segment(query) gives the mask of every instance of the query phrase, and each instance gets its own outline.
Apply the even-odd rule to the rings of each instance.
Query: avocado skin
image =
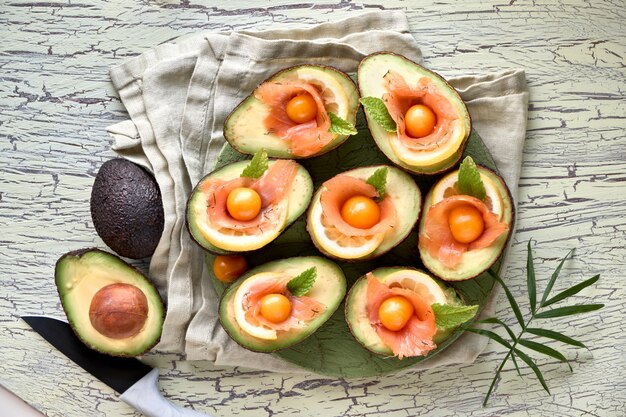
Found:
[[[158,244],[164,227],[164,214],[160,190],[154,177],[140,166],[124,159],[116,158],[105,162],[98,172],[92,189],[91,200],[91,215],[96,231],[103,241],[114,251],[121,256],[136,259],[150,257]]]
[[[147,276],[135,267],[127,263],[119,257],[96,248],[84,248],[66,253],[59,258],[55,265],[55,284],[64,311],[71,327],[75,334],[85,345],[94,350],[107,355],[121,357],[133,357],[141,355],[151,349],[160,341],[160,337],[165,316],[165,306],[161,297],[157,289]],[[94,255],[102,256],[108,258],[110,263],[115,262],[122,266],[119,273],[115,275],[118,282],[126,283],[123,272],[127,271],[142,277],[142,285],[144,289],[140,288],[148,298],[149,296],[158,308],[156,312],[152,312],[152,314],[157,314],[159,326],[158,334],[151,340],[149,338],[133,352],[112,352],[105,346],[100,346],[92,341],[87,333],[83,334],[78,329],[77,322],[73,308],[66,298],[66,286],[67,277],[59,271],[63,269],[63,264],[69,262]],[[148,333],[148,329],[144,328],[139,332],[144,334]],[[90,304],[92,300],[80,300],[80,302],[85,302]],[[89,309],[87,307],[84,314],[88,314]],[[150,289],[150,294],[145,291]]]

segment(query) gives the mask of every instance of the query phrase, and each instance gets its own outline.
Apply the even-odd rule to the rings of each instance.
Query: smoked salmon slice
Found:
[[[274,133],[284,140],[289,141],[290,151],[293,155],[304,157],[311,156],[319,151],[332,141],[335,135],[329,132],[330,120],[324,104],[324,100],[317,88],[311,84],[299,81],[288,81],[284,82],[265,82],[258,87],[254,94],[257,99],[270,106],[270,111],[264,120],[265,129]],[[317,114],[316,119],[306,123],[298,124],[289,118],[286,111],[286,104],[295,96],[306,92],[312,96],[317,106]]]
[[[385,345],[391,349],[394,355],[401,359],[405,357],[422,356],[426,355],[432,350],[436,348],[433,338],[437,331],[434,312],[425,300],[416,293],[408,289],[395,287],[391,288],[377,280],[371,272],[367,274],[367,309],[370,322]],[[385,328],[381,323],[378,312],[383,301],[395,295],[401,295],[410,301],[414,308],[414,314],[400,331],[392,331]]]
[[[212,179],[203,184],[202,192],[207,196],[207,211],[210,223],[218,227],[239,231],[248,234],[260,234],[266,228],[275,226],[281,215],[281,210],[287,210],[286,206],[279,204],[289,190],[298,170],[298,164],[291,160],[278,160],[271,165],[263,175],[258,179],[238,177],[229,181],[218,179]],[[260,195],[262,204],[260,213],[254,219],[247,221],[240,221],[231,217],[227,210],[226,204],[229,193],[234,189],[239,187],[248,187],[254,189]]]
[[[295,297],[287,290],[287,284],[292,277],[284,275],[278,277],[265,280],[256,283],[250,287],[248,293],[245,295],[243,308],[246,313],[246,320],[253,324],[260,325],[279,331],[286,331],[291,329],[304,327],[305,323],[316,317],[326,309],[325,305],[311,297],[303,296]],[[268,294],[282,294],[286,296],[291,303],[291,315],[284,321],[277,324],[265,319],[260,312],[261,299]]]
[[[449,268],[454,268],[460,263],[462,254],[471,250],[484,248],[490,246],[497,238],[508,230],[508,224],[499,222],[498,218],[487,206],[484,202],[474,197],[465,195],[454,195],[444,199],[430,207],[425,219],[424,229],[419,238],[419,244],[427,250],[431,256],[437,259]],[[466,205],[471,205],[480,211],[483,217],[484,225],[484,230],[481,236],[471,243],[460,243],[454,239],[448,223],[448,217],[452,209]]]
[[[264,175],[259,178],[252,186],[259,194],[264,204],[273,204],[281,200],[289,191],[292,183],[297,174],[298,164],[291,160],[278,160],[268,168]]]
[[[387,232],[395,227],[396,219],[396,213],[392,198],[387,194],[379,204],[380,210],[380,219],[378,223],[369,229],[362,229],[351,226],[345,221],[341,215],[341,210],[344,203],[353,196],[364,196],[370,198],[378,197],[378,193],[374,187],[363,180],[347,175],[338,175],[323,183],[324,189],[320,196],[320,201],[323,213],[328,223],[335,227],[339,232],[347,236],[370,236],[376,234]]]
[[[390,115],[397,124],[397,132],[398,138],[403,145],[412,150],[424,151],[434,149],[446,142],[449,137],[448,133],[453,129],[452,122],[459,117],[448,99],[440,93],[436,85],[427,77],[422,77],[415,86],[409,85],[403,77],[393,70],[389,70],[385,76],[387,92],[382,96]],[[436,114],[436,123],[433,132],[429,135],[419,138],[410,137],[406,132],[404,116],[409,108],[416,104],[423,104],[429,107]]]

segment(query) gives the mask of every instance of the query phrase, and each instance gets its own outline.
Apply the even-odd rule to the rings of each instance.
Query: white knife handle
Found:
[[[144,414],[148,417],[211,417],[206,414],[174,405],[165,399],[160,392],[158,385],[158,379],[159,373],[157,368],[155,368],[127,390],[120,396],[120,399]]]

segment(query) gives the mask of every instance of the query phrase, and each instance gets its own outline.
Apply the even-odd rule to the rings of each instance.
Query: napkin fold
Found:
[[[364,56],[377,51],[397,52],[417,62],[422,62],[421,51],[412,35],[405,14],[399,11],[383,11],[362,14],[339,21],[305,28],[251,32],[216,33],[204,32],[174,42],[161,45],[112,69],[110,78],[131,118],[106,129],[114,139],[113,149],[120,155],[140,164],[153,172],[161,190],[165,216],[164,232],[150,263],[150,275],[167,301],[168,308],[159,350],[186,353],[188,359],[208,359],[219,365],[239,366],[282,372],[304,372],[300,368],[275,356],[247,351],[230,339],[220,325],[218,318],[218,296],[209,278],[202,250],[193,243],[185,227],[185,205],[193,186],[213,168],[218,154],[225,142],[222,131],[224,120],[233,108],[254,90],[262,81],[283,68],[300,64],[330,65],[349,73],[355,73],[359,62]],[[450,80],[467,104],[474,127],[491,151],[498,168],[515,197],[517,188],[526,124],[528,97],[523,70],[513,70],[481,76],[463,77]],[[417,366],[427,368],[449,363],[472,362],[486,346],[486,339],[467,333],[464,338],[433,358]],[[495,308],[490,300],[483,314],[492,314]]]

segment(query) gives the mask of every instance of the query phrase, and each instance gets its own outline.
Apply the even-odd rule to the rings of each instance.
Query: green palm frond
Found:
[[[494,270],[488,270],[488,274],[501,285],[520,328],[520,332],[516,335],[512,328],[499,318],[493,317],[475,321],[462,327],[466,330],[487,337],[509,350],[497,369],[482,405],[486,406],[504,367],[510,357],[520,377],[521,373],[516,358],[520,359],[524,363],[531,368],[542,387],[550,394],[547,384],[538,366],[530,356],[520,349],[522,347],[565,363],[572,369],[568,359],[561,353],[552,347],[523,336],[529,334],[560,342],[572,346],[586,348],[584,344],[557,331],[528,326],[533,321],[574,315],[599,310],[605,304],[586,304],[572,305],[544,310],[548,306],[564,300],[597,282],[601,276],[596,275],[559,293],[551,298],[550,294],[565,262],[572,255],[573,249],[561,260],[551,276],[538,304],[537,297],[536,277],[532,247],[532,241],[529,241],[527,247],[527,282],[528,298],[530,309],[530,316],[526,321],[518,303],[502,278]],[[494,324],[502,326],[507,334],[509,340],[494,331],[473,327],[476,324]]]

